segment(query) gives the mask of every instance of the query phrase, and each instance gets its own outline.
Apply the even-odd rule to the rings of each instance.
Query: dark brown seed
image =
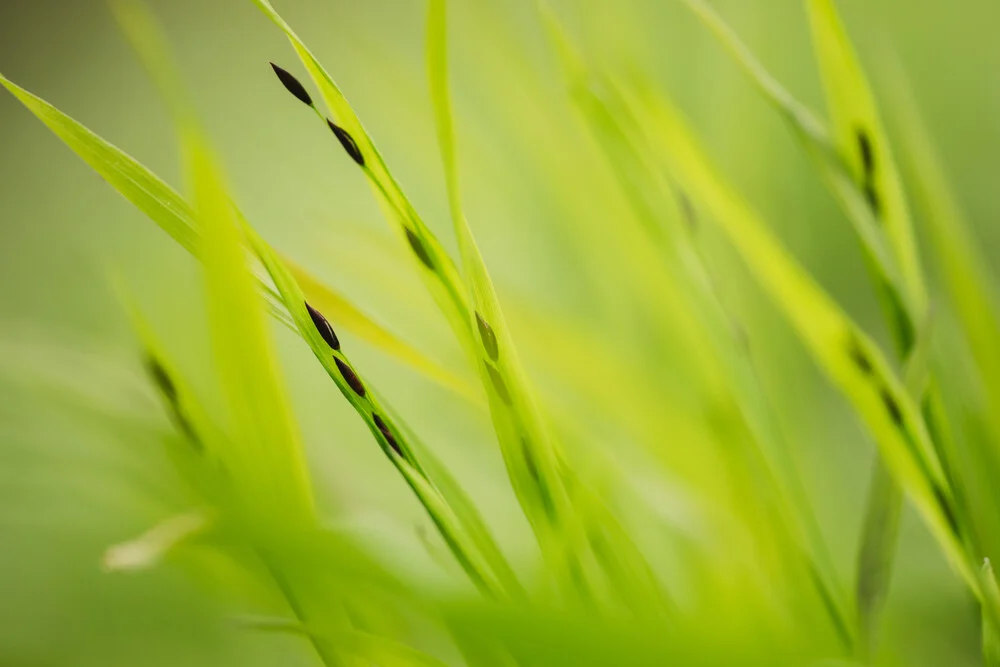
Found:
[[[860,343],[856,338],[852,337],[849,341],[848,346],[848,353],[852,361],[859,370],[866,375],[870,375],[873,370],[872,362],[868,357],[866,353],[862,348]]]
[[[880,391],[880,395],[884,405],[891,419],[898,428],[904,427],[903,421],[903,417],[901,409],[897,401],[891,394],[888,389],[883,387]]]
[[[314,325],[321,336],[330,347],[335,350],[340,350],[340,343],[338,337],[326,318],[318,311],[312,307],[306,302],[305,304]]]
[[[951,502],[950,502],[942,489],[935,484],[933,490],[936,500],[945,517],[945,519],[948,524],[949,528],[956,537],[961,537],[960,530],[957,519],[954,514]]]
[[[873,147],[869,136],[863,129],[859,128],[855,130],[865,178],[870,181],[873,174],[875,166],[875,157]]]
[[[350,366],[349,366],[339,358],[335,358],[336,365],[344,379],[354,392],[359,396],[364,397],[366,393],[365,387],[361,381]]]
[[[416,256],[431,271],[435,270],[434,264],[424,245],[417,235],[407,227],[405,231],[408,243]]]
[[[510,405],[513,403],[508,389],[503,379],[495,368],[488,364],[486,366],[489,377],[499,397],[505,404]]]
[[[344,149],[353,160],[360,166],[364,166],[365,162],[360,150],[352,136],[345,130],[328,119],[327,121],[330,128],[333,132]]]
[[[299,80],[290,73],[272,62],[271,66],[277,76],[288,92],[308,106],[314,106],[311,97]]]
[[[491,360],[497,361],[499,354],[498,342],[492,329],[479,312],[475,313],[479,333],[484,349]]]
[[[877,217],[881,214],[879,197],[872,183],[869,181],[864,184],[864,194],[874,215]]]
[[[169,402],[176,403],[177,399],[177,392],[176,387],[166,370],[158,360],[151,356],[147,358],[146,365],[152,379],[158,389]]]
[[[395,438],[383,420],[377,413],[373,413],[373,420],[376,426],[385,438],[390,446],[396,454],[402,457],[403,454]]]

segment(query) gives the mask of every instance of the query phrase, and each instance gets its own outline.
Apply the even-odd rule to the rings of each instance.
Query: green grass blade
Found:
[[[926,310],[927,298],[922,269],[907,202],[900,175],[869,84],[840,19],[833,0],[807,0],[814,45],[827,99],[835,141],[839,153],[862,188],[876,217],[884,224],[889,243],[898,265],[903,293],[912,312],[919,314]]]
[[[258,234],[244,222],[243,227],[247,239],[271,277],[297,329],[344,396],[365,422],[384,453],[406,480],[440,530],[446,542],[473,582],[485,592],[495,595],[498,591],[491,570],[510,594],[516,594],[520,589],[513,574],[477,512],[438,461],[431,459],[430,464],[436,476],[430,476],[424,467],[430,452],[425,446],[415,446],[416,439],[411,431],[403,427],[394,413],[384,407],[372,389],[365,384],[344,353],[336,334],[320,312],[307,303],[306,298],[291,273]],[[439,478],[450,493],[443,495],[434,484]],[[461,509],[453,510],[452,503],[460,505]]]
[[[432,0],[429,5],[427,36],[427,62],[431,93],[451,213],[460,250],[467,291],[471,296],[471,307],[466,314],[471,329],[477,332],[476,363],[482,382],[488,393],[494,425],[514,489],[528,518],[537,530],[546,530],[552,522],[553,502],[561,511],[567,505],[558,476],[556,454],[521,366],[507,328],[493,285],[464,215],[461,201],[448,78],[445,0]]]
[[[124,197],[146,215],[193,256],[200,258],[201,235],[191,205],[177,192],[136,160],[51,105],[0,75],[0,82],[57,136]],[[425,355],[372,319],[340,293],[331,289],[299,266],[289,264],[312,303],[317,304],[336,324],[423,375],[469,400],[478,400],[478,393],[464,381]],[[276,305],[276,297],[268,286],[262,283],[258,287],[269,297],[271,305]],[[288,316],[279,309],[273,313],[282,320]]]
[[[140,4],[122,1],[114,6],[117,19],[157,83],[172,110],[180,134],[186,175],[193,193],[193,208],[198,227],[202,232],[202,252],[212,346],[230,418],[234,449],[226,460],[241,502],[256,520],[297,523],[310,520],[314,511],[311,484],[299,437],[280,375],[269,331],[264,304],[248,266],[240,226],[214,155],[202,135],[178,77],[170,62],[166,46],[152,18]]]
[[[443,248],[421,219],[391,174],[373,141],[336,83],[290,26],[277,12],[268,0],[253,0],[260,10],[285,34],[319,90],[321,95],[340,127],[350,135],[360,155],[362,170],[368,179],[377,199],[400,238],[410,249],[418,270],[427,287],[462,343],[467,345],[471,340],[471,331],[467,317],[468,302],[458,270]]]
[[[778,304],[816,362],[853,407],[876,441],[887,465],[922,514],[953,566],[976,592],[980,588],[963,549],[962,528],[955,520],[955,502],[920,412],[878,348],[795,261],[743,200],[728,188],[709,163],[690,130],[666,100],[647,91],[642,106],[649,115],[650,138],[671,172],[711,213],[767,294]]]

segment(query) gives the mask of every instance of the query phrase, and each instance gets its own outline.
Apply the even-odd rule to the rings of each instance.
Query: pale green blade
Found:
[[[955,502],[919,410],[879,349],[795,261],[743,200],[731,191],[716,173],[688,128],[666,100],[647,91],[641,107],[647,115],[651,140],[670,171],[711,213],[765,291],[779,305],[818,365],[849,401],[878,444],[888,468],[911,497],[950,560],[974,591],[978,591],[978,581],[963,550],[962,528],[955,520]]]
[[[807,0],[814,46],[831,116],[832,131],[838,151],[866,195],[877,219],[883,224],[900,273],[901,287],[912,312],[920,317],[927,305],[926,289],[909,210],[898,169],[869,84],[835,7],[834,0]]]
[[[201,133],[157,27],[141,4],[124,1],[114,4],[116,18],[158,84],[175,117],[183,149],[185,173],[193,193],[193,209],[198,228],[202,231],[201,258],[203,262],[213,352],[229,413],[233,448],[223,460],[232,475],[239,501],[256,520],[293,523],[310,520],[314,511],[311,484],[297,429],[281,379],[262,300],[246,261],[240,227],[214,156]]]
[[[0,75],[0,82],[52,131],[123,196],[145,214],[191,254],[200,258],[201,235],[190,204],[172,188],[134,159],[59,110]],[[338,325],[425,376],[471,401],[479,401],[479,394],[466,382],[425,355],[372,319],[340,293],[330,288],[300,267],[290,266],[312,302],[316,303]],[[259,287],[269,298],[274,296],[269,287],[262,283]],[[285,313],[275,312],[275,316],[283,318]]]

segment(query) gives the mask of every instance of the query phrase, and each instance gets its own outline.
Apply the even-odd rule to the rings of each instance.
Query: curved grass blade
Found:
[[[0,75],[0,82],[59,138],[124,197],[146,215],[185,249],[197,258],[201,257],[201,233],[191,206],[181,195],[134,159],[51,105]],[[372,319],[341,294],[331,289],[302,268],[291,263],[291,268],[312,302],[321,305],[325,313],[340,326],[388,355],[413,368],[419,373],[469,400],[478,400],[478,394],[466,383]],[[266,296],[276,318],[287,322],[287,314],[280,309],[277,297],[268,285],[261,283],[257,286]]]
[[[547,533],[559,519],[552,515],[565,513],[568,501],[558,476],[556,453],[516,354],[491,280],[463,212],[458,178],[447,68],[446,9],[444,0],[430,0],[426,41],[428,74],[451,213],[462,259],[466,289],[471,298],[470,308],[466,313],[470,329],[476,332],[476,366],[488,395],[494,425],[514,489],[527,516],[537,532]]]
[[[292,275],[277,256],[252,228],[244,222],[244,232],[250,244],[270,275],[298,330],[328,374],[368,426],[383,452],[407,481],[441,531],[447,543],[471,579],[485,592],[495,596],[499,591],[495,578],[509,595],[516,595],[520,588],[512,572],[475,509],[447,473],[442,465],[431,457],[427,447],[413,445],[416,439],[411,432],[400,427],[394,414],[385,408],[374,393],[360,378],[336,341],[336,335],[324,334],[329,326],[322,314],[310,305]],[[449,494],[443,495],[430,480],[441,480]],[[429,476],[423,465],[430,459],[431,469],[437,476]],[[462,508],[453,511],[452,504]]]
[[[898,169],[869,84],[840,19],[833,0],[807,0],[814,46],[827,99],[835,141],[841,156],[863,191],[876,218],[883,223],[900,272],[900,285],[911,313],[923,313],[927,305],[926,289],[909,210]]]
[[[671,173],[709,210],[763,288],[780,307],[814,359],[850,403],[876,441],[889,469],[920,511],[954,568],[963,576],[972,590],[978,594],[980,585],[963,547],[963,529],[956,519],[955,500],[920,413],[878,348],[846,315],[785,250],[744,201],[732,192],[716,173],[688,128],[666,100],[646,90],[642,104],[635,105],[646,114],[650,139]]]
[[[285,34],[319,90],[321,96],[333,115],[340,132],[335,131],[339,140],[344,143],[343,132],[348,136],[356,152],[355,158],[370,184],[380,205],[401,239],[411,251],[421,277],[464,346],[471,343],[471,332],[468,319],[468,298],[462,286],[461,278],[454,263],[432,233],[423,222],[391,174],[376,146],[336,83],[290,26],[277,12],[268,0],[253,0],[260,10]],[[335,125],[313,106],[325,124]]]

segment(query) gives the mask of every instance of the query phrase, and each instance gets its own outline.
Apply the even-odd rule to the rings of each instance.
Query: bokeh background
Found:
[[[126,282],[209,400],[214,396],[198,265],[184,251],[107,186],[12,97],[0,93],[0,665],[138,665],[309,664],[295,641],[235,633],[199,582],[172,567],[130,576],[103,574],[99,568],[101,551],[177,510],[184,501],[157,439],[169,428],[141,374],[138,348],[113,284]],[[573,441],[618,451],[626,469],[643,461],[622,431],[592,413],[554,349],[565,326],[655,369],[656,399],[687,405],[683,347],[666,334],[641,344],[642,303],[622,293],[605,272],[625,271],[626,256],[592,257],[593,240],[614,232],[631,214],[608,168],[570,103],[530,1],[455,0],[451,27],[456,108],[467,209],[526,364]],[[267,239],[362,305],[374,318],[462,377],[473,378],[444,323],[412,273],[361,177],[327,133],[276,84],[268,60],[302,73],[285,39],[245,0],[152,0],[243,209]],[[886,338],[854,234],[781,122],[702,26],[670,0],[576,0],[553,5],[593,56],[612,69],[642,68],[679,101],[724,171],[840,303],[881,340]],[[845,22],[880,92],[878,63],[891,51],[903,63],[959,196],[991,263],[1000,249],[996,187],[1000,148],[1000,7],[992,0],[841,0]],[[275,4],[339,81],[425,220],[453,250],[422,55],[425,6],[418,0],[282,0]],[[181,185],[174,135],[164,108],[102,0],[0,0],[0,72],[96,130],[177,186]],[[816,371],[787,327],[722,247],[718,262],[729,301],[744,317],[783,431],[801,457],[803,474],[843,579],[851,574],[873,447],[848,410]],[[379,545],[396,566],[448,582],[420,544],[428,521],[345,403],[292,336],[276,328],[290,388],[316,475],[320,501],[331,517]],[[348,335],[352,358],[463,479],[512,555],[530,560],[532,538],[511,494],[486,414]],[[916,517],[907,510],[885,625],[888,661],[915,665],[978,664],[977,612]],[[813,109],[824,109],[802,3],[797,0],[716,0],[715,5],[778,78]],[[662,447],[684,446],[665,431]]]

